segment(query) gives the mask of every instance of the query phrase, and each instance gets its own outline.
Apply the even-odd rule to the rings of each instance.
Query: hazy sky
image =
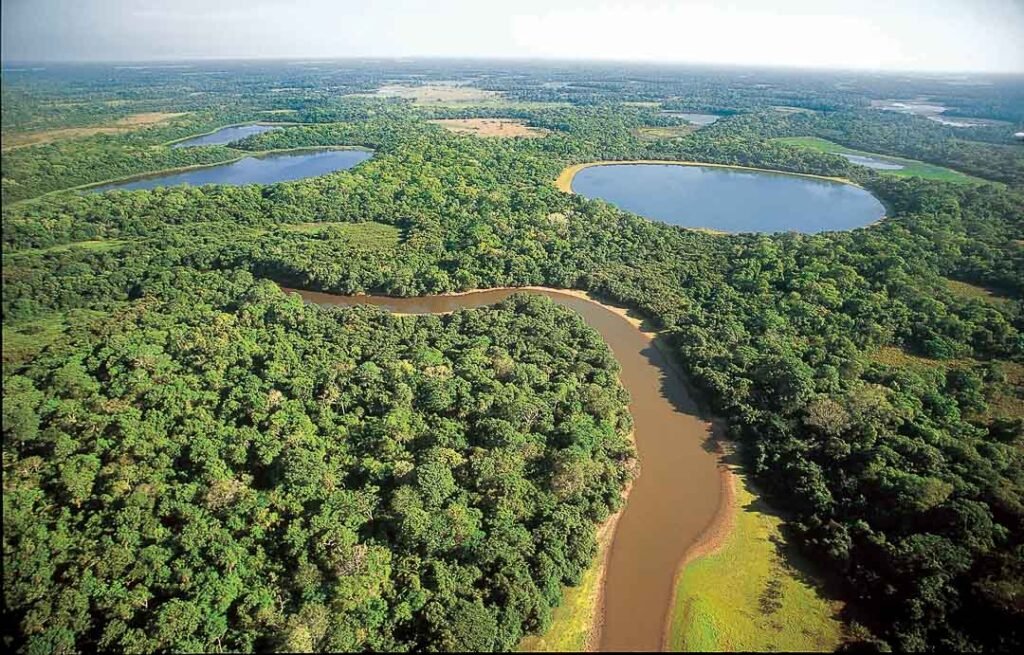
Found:
[[[3,60],[131,60],[212,58],[355,57],[431,56],[602,59],[945,71],[1024,71],[1024,0],[506,0],[2,0]]]

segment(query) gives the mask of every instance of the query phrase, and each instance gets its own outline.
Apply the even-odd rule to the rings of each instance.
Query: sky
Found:
[[[1024,72],[1024,0],[320,0],[2,0],[2,39],[0,53],[4,61],[130,61],[223,58],[470,57],[490,58],[583,59],[886,70]]]

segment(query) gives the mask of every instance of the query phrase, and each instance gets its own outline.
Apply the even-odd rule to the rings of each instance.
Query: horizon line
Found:
[[[590,57],[560,57],[497,55],[327,55],[323,56],[293,55],[271,56],[201,56],[107,59],[9,59],[0,55],[0,64],[5,72],[10,64],[94,65],[168,64],[173,63],[242,62],[316,62],[339,61],[454,61],[597,64],[620,64],[643,66],[663,66],[678,67],[809,71],[818,72],[896,75],[965,75],[1024,76],[1024,70],[960,69],[938,70],[934,69],[845,67],[786,64],[745,63],[727,62],[704,62],[688,60],[629,59]]]

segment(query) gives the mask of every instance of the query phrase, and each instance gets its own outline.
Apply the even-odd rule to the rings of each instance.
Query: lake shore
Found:
[[[240,152],[245,154],[211,163],[169,168],[117,178],[110,178],[100,181],[87,183],[67,188],[57,189],[35,196],[11,202],[10,206],[30,203],[36,200],[67,192],[84,191],[107,185],[127,183],[143,179],[192,171],[235,163],[248,157],[260,157],[291,152],[341,150],[359,150],[374,153],[372,148],[358,145],[354,146],[309,146],[275,149],[260,151],[241,151],[230,148],[233,152]]]
[[[574,164],[564,169],[554,181],[556,188],[566,193],[572,193],[572,181],[576,174],[584,169],[597,166],[622,165],[672,165],[732,169],[771,173],[829,181],[861,187],[847,178],[832,176],[825,176],[738,165],[679,160],[606,160]]]
[[[126,184],[137,181],[228,165],[249,158],[259,159],[279,154],[311,152],[342,151],[356,150],[373,153],[372,149],[362,146],[303,146],[301,147],[273,149],[260,151],[240,151],[233,148],[228,148],[236,152],[244,152],[245,154],[229,159],[207,164],[202,164],[164,169],[147,173],[97,182],[55,191],[49,193],[58,193],[68,191],[89,190],[104,186]]]

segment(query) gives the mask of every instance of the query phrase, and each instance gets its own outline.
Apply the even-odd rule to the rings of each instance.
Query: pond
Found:
[[[172,147],[176,148],[226,144],[254,135],[282,128],[278,126],[254,124],[246,125],[225,127],[208,134],[196,137],[175,143]]]
[[[665,114],[679,118],[681,118],[690,124],[702,127],[713,123],[722,117],[718,115],[702,113],[672,112],[664,112]]]
[[[901,170],[905,166],[891,161],[850,153],[837,153],[855,165],[859,165],[878,170]]]
[[[372,152],[359,149],[337,149],[269,154],[259,157],[248,157],[228,163],[165,174],[155,175],[122,182],[113,183],[89,189],[94,192],[113,190],[128,190],[151,189],[162,186],[220,184],[234,185],[255,184],[268,184],[313,177],[351,168],[373,156]]]
[[[572,191],[585,197],[605,200],[624,210],[674,225],[730,232],[770,232],[793,231],[809,233],[857,228],[871,224],[884,216],[885,209],[878,199],[860,187],[829,180],[759,171],[690,165],[625,163],[585,167],[575,174],[571,184]]]

